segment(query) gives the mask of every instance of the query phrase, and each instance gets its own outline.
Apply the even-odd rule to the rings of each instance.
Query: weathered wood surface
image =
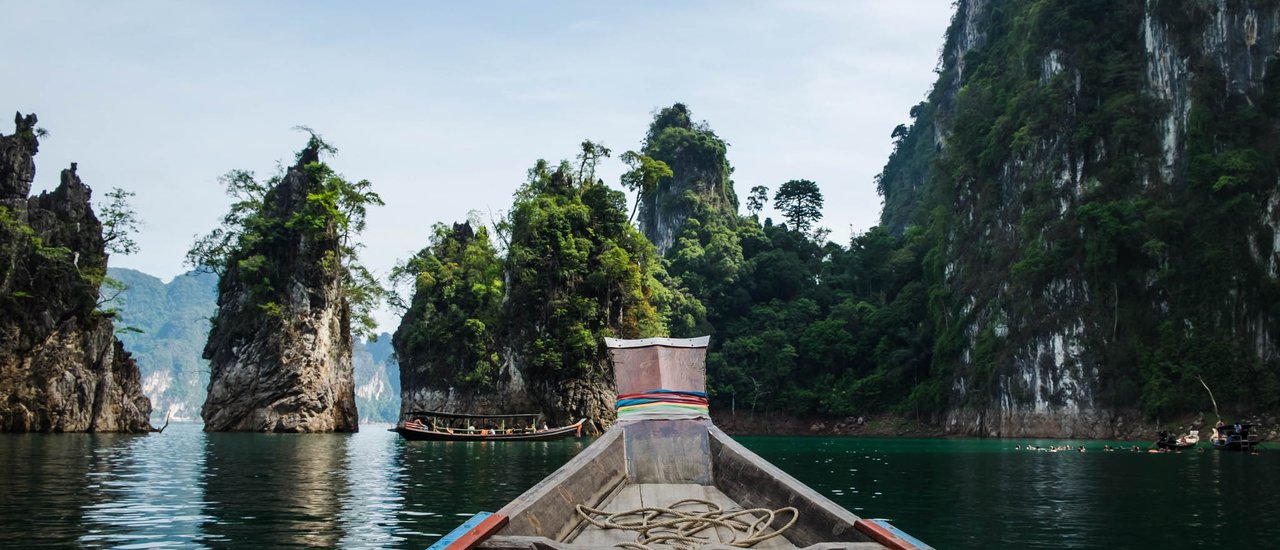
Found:
[[[610,348],[609,351],[614,368],[616,386],[619,394],[637,393],[657,389],[705,392],[705,347],[676,347],[652,346],[640,348]]]
[[[578,520],[575,506],[580,503],[595,507],[624,481],[626,469],[622,438],[620,430],[609,430],[599,439],[560,468],[497,512],[509,518],[509,524],[497,534],[540,536],[560,541],[577,526]]]
[[[864,550],[885,548],[859,532],[854,525],[860,519],[735,442],[706,419],[689,420],[643,420],[626,422],[614,427],[577,457],[499,511],[510,518],[510,524],[479,547],[488,549],[571,550],[609,547],[635,538],[635,532],[599,529],[581,520],[575,505],[582,504],[611,511],[622,511],[648,506],[666,507],[686,497],[718,502],[723,509],[778,508],[793,507],[799,511],[799,521],[782,536],[759,544],[757,548],[793,548],[804,544],[804,550]],[[608,342],[619,393],[636,393],[660,388],[688,391],[705,391],[705,338],[669,346],[660,343],[645,347],[633,342]],[[703,533],[725,543],[729,532]],[[706,549],[731,548],[722,544],[711,544]]]
[[[709,430],[715,486],[744,508],[769,508],[794,507],[799,511],[801,520],[786,533],[797,546],[836,541],[867,542],[868,538],[856,530],[855,524],[860,518],[836,504],[775,466],[759,457],[712,425]]]
[[[651,420],[623,424],[628,480],[633,483],[690,483],[708,485],[712,484],[712,471],[708,438],[708,422],[704,420]]]

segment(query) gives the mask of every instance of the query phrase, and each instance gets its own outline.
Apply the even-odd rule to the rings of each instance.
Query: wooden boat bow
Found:
[[[577,505],[614,512],[646,507],[661,507],[686,498],[712,502],[722,509],[796,509],[796,522],[779,535],[755,544],[752,548],[803,548],[811,550],[890,548],[927,549],[926,545],[880,523],[863,520],[745,448],[713,425],[705,406],[697,407],[697,394],[705,395],[705,360],[708,337],[690,339],[607,340],[619,396],[643,395],[647,406],[621,415],[619,421],[580,454],[495,513],[507,522],[474,547],[491,549],[570,550],[611,547],[621,543],[634,543],[634,532],[600,528],[580,515]],[[732,548],[733,534],[712,527],[695,533],[706,540],[699,548]],[[633,404],[622,399],[619,404],[624,408]],[[447,546],[456,550],[473,546]]]

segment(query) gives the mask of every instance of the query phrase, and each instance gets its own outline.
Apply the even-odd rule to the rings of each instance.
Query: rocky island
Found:
[[[17,115],[14,134],[0,137],[0,399],[0,432],[147,432],[152,402],[143,395],[138,367],[116,336],[112,316],[98,310],[99,290],[108,265],[102,226],[90,205],[91,189],[77,176],[75,163],[61,171],[60,184],[52,191],[28,198],[35,173],[34,157],[39,147],[36,115]]]
[[[367,189],[368,181],[349,184],[319,160],[321,152],[333,150],[313,134],[308,146],[298,154],[296,163],[281,175],[261,183],[245,172],[233,172],[224,179],[230,194],[238,198],[220,231],[197,243],[192,263],[219,271],[218,310],[203,354],[212,366],[208,394],[202,410],[206,431],[358,432],[352,361],[352,316],[367,320],[367,313],[353,312],[351,296],[354,249],[348,238],[363,225],[363,204],[380,200]],[[360,201],[358,212],[351,209],[354,201]]]

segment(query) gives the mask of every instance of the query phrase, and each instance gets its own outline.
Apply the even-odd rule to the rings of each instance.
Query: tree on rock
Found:
[[[289,432],[358,431],[351,357],[352,320],[363,335],[374,327],[370,313],[384,294],[380,286],[358,260],[356,238],[363,229],[368,206],[383,204],[366,179],[351,183],[321,161],[321,153],[332,154],[337,151],[309,129],[301,128],[311,134],[306,147],[297,156],[295,165],[283,173],[260,182],[248,171],[231,171],[221,179],[234,200],[220,227],[196,241],[187,258],[195,267],[220,274],[218,306],[204,354],[212,366],[208,395],[202,411],[207,431],[266,431]]]
[[[775,206],[782,212],[792,229],[802,232],[808,232],[812,225],[822,217],[823,195],[815,182],[808,180],[792,180],[783,184],[776,193],[774,197]]]

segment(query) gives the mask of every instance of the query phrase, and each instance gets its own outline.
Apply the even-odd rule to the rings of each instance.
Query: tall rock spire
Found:
[[[206,431],[324,432],[358,430],[358,417],[355,405],[350,324],[351,309],[343,290],[342,251],[338,227],[332,218],[319,222],[319,228],[309,223],[294,223],[304,218],[310,196],[320,191],[323,184],[313,168],[318,166],[318,150],[311,146],[300,154],[297,162],[264,197],[260,219],[271,229],[251,242],[241,242],[241,248],[230,257],[219,284],[218,310],[204,353],[212,367],[207,399],[202,410]]]

